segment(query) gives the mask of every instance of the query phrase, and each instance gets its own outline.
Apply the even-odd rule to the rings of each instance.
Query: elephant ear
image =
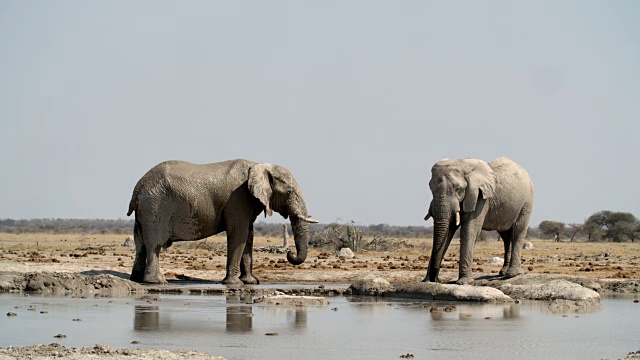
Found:
[[[272,210],[270,206],[270,202],[273,191],[271,183],[272,183],[270,169],[272,165],[268,164],[256,164],[249,168],[248,177],[248,187],[251,194],[259,200],[265,207],[265,216],[272,216]]]
[[[467,175],[467,187],[465,192],[465,196],[463,200],[463,212],[471,212],[475,211],[480,191],[484,199],[490,198],[494,195],[495,187],[495,177],[493,171],[486,163],[483,163],[475,167]]]

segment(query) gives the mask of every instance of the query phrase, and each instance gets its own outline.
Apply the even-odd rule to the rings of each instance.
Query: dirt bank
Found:
[[[49,360],[53,358],[60,358],[72,360],[78,360],[90,358],[100,358],[118,360],[142,360],[153,359],[166,360],[181,359],[224,360],[224,358],[210,355],[199,351],[183,350],[174,351],[160,350],[122,349],[116,349],[103,345],[96,345],[90,348],[82,348],[66,347],[55,343],[47,345],[37,345],[22,347],[16,347],[0,348],[0,360],[26,359],[39,360]]]

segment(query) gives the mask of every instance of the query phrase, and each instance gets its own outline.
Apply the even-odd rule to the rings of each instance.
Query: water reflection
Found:
[[[245,305],[251,302],[251,296],[247,295],[243,296],[235,295],[226,295],[226,331],[232,333],[241,333],[250,332],[252,329],[252,322],[253,314],[251,305]]]
[[[139,305],[135,305],[134,310],[134,330],[139,331],[155,331],[159,330],[160,326],[159,306]]]
[[[431,319],[437,321],[456,319],[464,321],[478,319],[520,319],[520,304],[514,303],[508,303],[506,304],[499,304],[491,305],[487,304],[481,305],[472,304],[474,305],[459,304],[452,306],[438,307],[436,306],[429,308]]]

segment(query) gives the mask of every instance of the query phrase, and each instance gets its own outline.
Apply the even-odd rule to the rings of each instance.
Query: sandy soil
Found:
[[[0,271],[35,272],[86,272],[92,270],[97,272],[128,276],[135,256],[135,248],[123,246],[126,235],[98,235],[0,234]],[[349,283],[362,274],[374,272],[393,283],[412,282],[422,280],[426,274],[430,249],[431,239],[420,239],[411,241],[414,248],[400,248],[395,251],[383,252],[357,252],[355,259],[339,259],[333,253],[311,249],[306,262],[296,267],[287,263],[284,254],[255,251],[254,256],[254,273],[263,283],[290,282],[298,283],[313,282]],[[556,243],[546,240],[532,240],[533,250],[523,250],[522,257],[525,273],[536,274],[563,274],[598,279],[640,279],[640,243],[578,243],[562,242]],[[178,243],[161,253],[160,267],[168,279],[196,279],[219,281],[224,278],[226,259],[226,241],[224,237],[210,237],[204,241]],[[490,258],[503,256],[502,242],[493,240],[476,244],[473,270],[475,276],[497,274],[501,265],[489,265]],[[454,240],[443,262],[440,278],[444,280],[454,280],[457,276],[459,244]],[[269,238],[255,238],[255,248],[276,247],[281,244],[281,239]]]

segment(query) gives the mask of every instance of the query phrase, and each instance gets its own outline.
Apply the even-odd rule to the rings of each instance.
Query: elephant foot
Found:
[[[440,283],[439,278],[437,277],[434,278],[433,281],[428,278],[430,277],[426,276],[422,281],[423,282],[427,282]]]
[[[508,269],[508,266],[506,265],[504,266],[503,266],[499,272],[500,277],[501,276],[504,276],[506,273]]]
[[[244,283],[239,278],[235,277],[226,276],[222,281],[222,284],[229,285],[243,285]]]
[[[153,284],[167,284],[167,282],[163,275],[157,274],[146,274],[145,275],[142,282],[144,283]]]
[[[130,280],[135,282],[140,283],[144,282],[144,274],[145,273],[141,272],[132,271],[132,272],[130,276]]]
[[[463,277],[459,277],[459,278],[456,282],[456,284],[461,285],[466,285],[474,281],[474,278],[470,276],[461,276]]]
[[[252,275],[247,275],[249,276],[244,276],[240,278],[240,281],[245,284],[250,285],[256,285],[260,283],[259,279],[258,279]]]
[[[524,273],[522,269],[520,268],[510,268],[504,273],[503,278],[506,279],[512,278],[519,275],[520,275]]]

